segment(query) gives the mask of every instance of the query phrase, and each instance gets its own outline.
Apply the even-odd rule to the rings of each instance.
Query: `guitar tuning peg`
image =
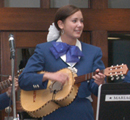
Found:
[[[118,64],[115,66],[120,66]]]
[[[116,80],[120,79],[119,78],[118,74],[116,77]]]
[[[121,65],[120,69],[124,68],[122,67]]]
[[[111,75],[111,81],[115,80],[114,79],[113,75],[112,77]]]
[[[17,74],[18,73],[21,71],[17,70]]]
[[[126,77],[123,75],[121,75],[121,79],[124,79]]]
[[[113,67],[113,65],[110,66]]]
[[[120,75],[123,76],[123,72],[121,70]]]

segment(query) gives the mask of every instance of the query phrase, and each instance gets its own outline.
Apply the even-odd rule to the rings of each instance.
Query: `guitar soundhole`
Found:
[[[53,92],[54,94],[61,90],[62,90],[62,86],[64,86],[59,82],[54,82],[48,87],[50,88],[50,92]]]

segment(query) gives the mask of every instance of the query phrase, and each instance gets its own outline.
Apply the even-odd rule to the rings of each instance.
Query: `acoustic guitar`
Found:
[[[94,74],[95,76],[96,72],[89,73],[81,76],[78,76],[71,71],[70,69],[66,68],[65,68],[58,71],[57,72],[69,73],[69,79],[63,86],[58,82],[53,82],[50,80],[49,79],[47,87],[46,89],[31,91],[27,91],[21,90],[20,99],[21,105],[24,110],[31,116],[37,118],[42,117],[48,115],[57,109],[68,105],[74,100],[77,94],[78,90],[78,86],[77,84],[91,79]],[[113,76],[118,78],[118,76],[122,76],[122,77],[127,74],[128,70],[127,65],[120,65],[116,66],[112,66],[100,71],[101,72],[108,76],[112,77]],[[43,71],[39,73],[41,74],[45,73]]]
[[[12,83],[9,79],[5,79],[7,80],[2,80],[4,81],[0,82],[0,91],[5,89],[9,87]],[[21,70],[18,70],[16,75],[14,76],[17,77],[21,74],[21,73],[23,70],[24,69],[19,69]],[[0,76],[9,77],[9,75],[0,75]]]
[[[9,87],[11,83],[11,81],[7,79],[8,80],[3,80],[5,81],[0,82],[0,90],[1,90],[5,89]]]

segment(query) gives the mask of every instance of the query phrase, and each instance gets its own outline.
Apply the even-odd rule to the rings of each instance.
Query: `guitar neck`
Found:
[[[5,80],[1,82],[0,83],[0,90],[1,90],[5,89],[9,87],[11,83],[10,80]]]
[[[93,72],[91,73],[90,73],[76,77],[75,78],[75,84],[85,81],[92,79],[92,78],[96,73],[97,75],[97,72]],[[99,71],[102,73],[104,73],[104,70]]]
[[[112,77],[115,76],[118,78],[118,77],[120,74],[123,78],[123,75],[126,75],[129,69],[128,68],[126,64],[121,64],[123,65],[120,65],[108,67],[106,69],[102,70],[100,70],[100,73],[103,73],[104,75]],[[76,77],[75,78],[75,84],[85,81],[90,80],[96,73],[97,75],[97,72],[94,72],[90,73]]]
[[[8,88],[12,82],[8,79],[6,80],[5,80],[1,82],[0,83],[0,90],[2,90]],[[18,77],[22,72],[24,68],[19,70],[18,69],[16,76],[14,77]],[[10,75],[5,75],[8,76]]]

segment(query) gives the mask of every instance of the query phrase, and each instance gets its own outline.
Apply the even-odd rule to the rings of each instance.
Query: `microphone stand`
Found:
[[[11,52],[11,57],[10,55],[11,62],[11,66],[12,70],[11,68],[12,82],[12,95],[13,99],[12,97],[13,101],[13,120],[17,120],[16,113],[16,106],[15,93],[15,87],[14,74],[14,70],[15,66],[14,68],[15,64],[15,61],[14,63],[15,59],[15,55],[14,42],[14,38],[12,34],[10,34],[9,42],[10,40],[11,42],[10,41],[10,46],[11,50],[10,48]]]
[[[17,120],[16,115],[16,106],[15,93],[15,87],[14,74],[14,62],[15,64],[14,59],[11,59],[12,71],[12,89],[13,103],[13,115],[14,119],[12,120]]]

